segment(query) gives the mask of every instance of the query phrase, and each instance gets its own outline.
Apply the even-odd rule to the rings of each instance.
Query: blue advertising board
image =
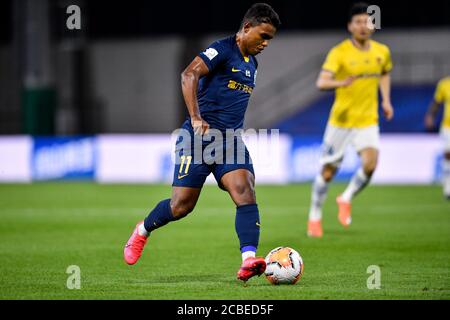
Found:
[[[32,175],[33,180],[75,180],[79,179],[88,180],[93,180],[95,176],[96,164],[96,137],[39,137],[34,139],[31,161]]]

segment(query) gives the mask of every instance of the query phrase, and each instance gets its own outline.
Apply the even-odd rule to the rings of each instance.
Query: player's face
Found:
[[[360,14],[353,16],[351,21],[349,22],[348,27],[349,32],[350,32],[355,39],[359,41],[363,41],[368,40],[371,36],[374,30],[372,23],[369,17],[369,15],[364,13],[365,14]]]
[[[262,23],[253,27],[249,24],[244,26],[244,33],[243,38],[247,54],[256,55],[260,53],[268,46],[269,42],[275,35],[276,29],[272,24],[268,23]]]

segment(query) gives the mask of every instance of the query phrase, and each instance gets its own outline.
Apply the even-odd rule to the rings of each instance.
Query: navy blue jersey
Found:
[[[237,44],[235,36],[231,36],[224,39],[214,42],[203,52],[199,54],[208,67],[210,73],[200,79],[197,93],[200,112],[203,119],[208,122],[211,128],[222,130],[243,128],[244,118],[250,96],[255,86],[255,82],[257,73],[257,61],[254,56],[244,57],[241,53]]]

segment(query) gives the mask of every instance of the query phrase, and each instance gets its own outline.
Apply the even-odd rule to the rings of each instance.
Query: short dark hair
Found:
[[[255,3],[249,8],[244,17],[241,24],[240,28],[241,30],[245,23],[249,22],[253,27],[262,23],[268,23],[273,25],[277,30],[281,23],[279,17],[279,16],[271,6],[265,3]]]
[[[369,4],[368,4],[364,2],[359,2],[352,5],[349,11],[348,20],[350,23],[353,17],[353,16],[361,14],[368,14],[368,10]]]

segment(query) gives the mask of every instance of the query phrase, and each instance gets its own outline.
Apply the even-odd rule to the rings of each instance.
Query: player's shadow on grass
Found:
[[[150,282],[155,283],[177,283],[198,282],[217,282],[224,275],[218,274],[203,274],[199,275],[192,275],[188,276],[184,275],[175,275],[169,276],[155,277],[154,279],[150,280]]]
[[[346,238],[347,237],[353,237],[361,235],[361,232],[357,230],[351,229],[346,229],[340,228],[342,229],[333,229],[324,231],[324,235],[323,238],[325,239],[329,236]]]
[[[211,283],[215,283],[220,282],[224,284],[232,285],[236,284],[239,285],[243,285],[243,282],[239,281],[235,277],[231,277],[223,274],[209,274],[207,275],[201,275],[191,276],[187,277],[186,275],[178,275],[163,277],[159,277],[152,279],[148,280],[149,283],[156,284],[176,284],[197,282],[206,283],[210,282]],[[253,286],[270,285],[270,282],[265,283],[261,283],[257,281],[253,281],[252,284]],[[263,277],[264,275],[260,276]]]
[[[301,233],[302,233],[304,238],[302,239],[321,240],[327,240],[327,239],[336,237],[337,238],[341,237],[342,238],[349,238],[358,237],[364,234],[360,230],[348,229],[343,229],[336,228],[338,229],[328,229],[324,230],[324,234],[322,238],[319,239],[310,237],[306,234],[306,230],[302,230]]]

